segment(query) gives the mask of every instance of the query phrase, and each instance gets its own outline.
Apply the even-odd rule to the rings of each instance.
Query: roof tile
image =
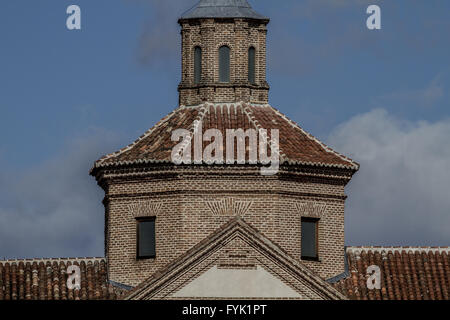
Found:
[[[438,300],[449,299],[450,293],[450,273],[449,267],[450,263],[449,256],[450,248],[446,247],[423,248],[401,247],[384,248],[380,247],[348,247],[347,256],[350,274],[347,278],[335,283],[335,287],[352,299],[363,300]],[[367,285],[367,268],[372,265],[380,266],[381,276],[381,290],[368,290]]]
[[[241,103],[207,104],[189,107],[181,106],[164,118],[134,143],[119,151],[106,156],[96,162],[95,168],[119,165],[128,165],[140,163],[156,163],[161,162],[170,163],[172,150],[178,143],[171,140],[173,129],[185,129],[190,131],[192,137],[201,122],[203,135],[208,129],[217,129],[221,131],[225,139],[227,129],[256,129],[266,129],[270,139],[270,129],[279,129],[281,163],[337,167],[357,170],[360,166],[350,159],[334,151],[312,136],[280,112],[268,105],[257,105],[240,102]],[[224,143],[224,157],[226,154],[226,147]],[[210,143],[204,142],[204,148]],[[246,160],[248,161],[248,147]]]
[[[106,299],[110,300],[114,300],[120,297],[124,291],[107,283],[106,276],[106,263],[104,259],[100,258],[75,258],[73,259],[49,259],[0,261],[0,300],[102,300]],[[80,266],[81,276],[81,290],[72,290],[67,288],[67,277],[66,270],[71,265],[76,265]]]

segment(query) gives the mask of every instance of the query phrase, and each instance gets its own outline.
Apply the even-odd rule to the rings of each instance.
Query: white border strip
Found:
[[[0,264],[4,264],[8,263],[11,264],[15,263],[17,264],[21,262],[25,264],[28,263],[35,263],[33,262],[39,263],[44,262],[42,263],[52,262],[50,263],[57,262],[99,262],[103,261],[107,262],[105,258],[96,257],[92,258],[86,257],[80,257],[78,258],[46,258],[24,259],[16,259],[0,260]]]
[[[386,252],[386,253],[390,251],[395,252],[401,252],[406,251],[407,253],[412,252],[430,252],[437,253],[435,252],[441,253],[445,252],[450,254],[450,247],[407,247],[409,246],[401,247],[379,247],[375,246],[361,247],[356,246],[354,247],[347,247],[347,253],[352,253],[358,255],[363,251],[370,252],[368,251],[377,252]]]

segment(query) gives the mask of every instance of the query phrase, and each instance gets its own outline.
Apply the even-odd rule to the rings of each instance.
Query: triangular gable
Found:
[[[265,298],[282,298],[313,300],[329,299],[333,300],[346,299],[346,297],[316,274],[310,270],[300,262],[295,260],[280,248],[240,218],[232,220],[171,264],[142,283],[130,292],[125,298],[132,300],[165,299],[190,299]]]

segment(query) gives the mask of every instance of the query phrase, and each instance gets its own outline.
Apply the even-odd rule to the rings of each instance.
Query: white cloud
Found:
[[[335,129],[329,138],[329,144],[339,151],[353,158],[361,164],[360,172],[354,177],[347,190],[349,196],[346,211],[346,239],[348,244],[359,245],[450,245],[450,119],[434,123],[401,121],[390,115],[384,110],[378,109],[355,117]]]
[[[97,185],[94,178],[89,176],[89,170],[93,164],[103,153],[110,152],[117,146],[117,137],[109,133],[96,130],[90,134],[71,141],[66,146],[59,155],[34,168],[28,169],[24,172],[8,172],[0,176],[0,188],[2,192],[0,196],[0,258],[66,257],[79,256],[103,256],[104,230],[104,211],[101,201],[103,197],[103,192]]]

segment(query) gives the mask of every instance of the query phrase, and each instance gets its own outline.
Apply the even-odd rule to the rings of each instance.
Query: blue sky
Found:
[[[0,257],[61,256],[103,255],[103,225],[102,192],[88,172],[93,162],[101,155],[116,150],[133,141],[178,104],[177,86],[180,78],[180,42],[177,18],[197,1],[187,0],[5,0],[0,2],[0,166]],[[450,245],[450,205],[448,194],[450,187],[450,98],[448,94],[450,83],[450,2],[443,0],[398,0],[394,1],[358,0],[252,0],[251,4],[255,10],[271,18],[268,36],[268,81],[271,86],[270,103],[296,121],[309,132],[361,163],[361,170],[347,189],[349,197],[346,215],[346,238],[349,245]],[[369,4],[378,4],[382,11],[382,30],[372,32],[366,28],[366,9]],[[82,12],[82,31],[66,30],[66,8],[72,4],[80,5]]]

